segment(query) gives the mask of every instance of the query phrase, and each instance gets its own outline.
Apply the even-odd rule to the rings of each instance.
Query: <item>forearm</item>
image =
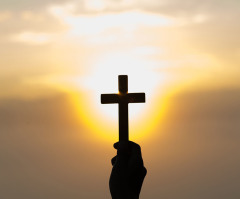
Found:
[[[112,199],[139,199],[139,197],[137,196],[116,196],[112,197]]]

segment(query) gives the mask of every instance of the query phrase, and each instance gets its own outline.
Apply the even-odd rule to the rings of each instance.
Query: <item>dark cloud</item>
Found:
[[[206,13],[210,14],[223,13],[239,10],[239,2],[234,0],[229,1],[221,0],[209,0],[211,1],[205,0],[201,1],[201,2],[197,0],[187,0],[181,1],[175,0],[172,0],[168,1],[156,1],[148,2],[150,1],[145,1],[141,4],[144,9],[151,11],[169,14],[177,16],[180,15],[190,15],[198,13]]]
[[[106,149],[88,138],[91,133],[81,125],[81,121],[76,119],[65,95],[57,95],[54,97],[50,97],[37,100],[19,100],[13,99],[5,100],[1,100],[0,105],[0,173],[1,177],[0,182],[0,198],[9,198],[13,199],[22,198],[33,198],[40,199],[57,198],[61,199],[70,198],[74,199],[81,198],[104,198],[108,191],[108,179],[111,157],[107,157]],[[98,148],[99,154],[96,154],[94,148]],[[92,166],[97,164],[99,168]],[[105,165],[107,160],[107,166]]]
[[[176,0],[162,1],[156,0],[146,1],[148,0],[141,1],[135,0],[137,1],[131,1],[127,3],[120,0],[105,0],[105,9],[102,10],[103,12],[108,11],[121,11],[131,9],[140,9],[159,13],[164,14],[168,14],[176,16],[179,15],[185,15],[197,13],[201,12],[205,12],[214,14],[219,13],[229,13],[233,14],[234,12],[239,11],[239,1],[235,0],[231,0],[227,1],[223,0],[204,0],[200,2],[197,0],[186,0],[180,1]],[[85,11],[93,12],[93,10],[86,10],[84,0],[74,0],[70,1],[66,0],[45,0],[41,1],[37,0],[37,1],[26,0],[22,1],[12,0],[7,1],[5,0],[0,2],[0,6],[1,10],[39,10],[46,7],[50,5],[58,4],[73,3],[83,12]]]
[[[239,189],[240,181],[240,174],[239,170],[240,164],[240,102],[240,89],[223,89],[221,90],[214,90],[189,92],[176,96],[170,100],[171,105],[168,110],[167,119],[163,121],[161,126],[156,134],[155,144],[151,143],[151,147],[146,145],[146,162],[149,162],[150,168],[143,197],[146,198],[166,198],[173,199],[177,198],[184,199],[189,199],[194,198],[199,199],[203,198],[208,199],[223,199],[227,198],[236,199],[240,197]]]
[[[4,0],[0,2],[0,6],[1,10],[11,10],[15,11],[28,10],[38,10],[45,9],[46,7],[46,6],[54,4],[60,4],[65,3],[70,1],[64,0],[44,0],[40,1],[38,0],[34,1],[30,0],[24,0],[20,1],[14,0],[10,0],[8,1]]]
[[[53,198],[63,199],[68,198],[87,198],[91,199],[98,198],[110,198],[108,187],[108,180],[111,167],[110,160],[115,152],[110,144],[106,146],[89,138],[90,133],[74,116],[66,95],[59,94],[53,97],[48,97],[36,100],[29,100],[9,99],[0,101],[0,171],[1,175],[0,182],[0,197],[13,199],[22,198],[48,199]],[[148,173],[143,186],[142,198],[197,199],[236,199],[240,197],[239,193],[240,175],[239,171],[240,163],[240,103],[240,89],[205,90],[183,93],[169,99],[170,105],[163,121],[151,139],[142,141],[143,154]]]
[[[239,89],[230,88],[232,89],[226,89],[220,90],[209,89],[209,91],[198,91],[186,93],[177,97],[174,103],[174,115],[170,116],[174,119],[174,118],[180,122],[185,122],[188,120],[195,120],[198,122],[204,122],[208,121],[213,122],[217,121],[218,122],[222,121],[233,122],[237,124],[240,119],[240,94]]]

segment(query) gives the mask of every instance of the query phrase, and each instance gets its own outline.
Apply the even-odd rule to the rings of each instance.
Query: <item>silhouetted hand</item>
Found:
[[[138,199],[139,197],[143,181],[146,175],[147,171],[143,164],[143,161],[141,153],[141,149],[139,145],[133,142],[129,141],[122,141],[114,144],[114,148],[117,149],[117,155],[112,160],[112,166],[113,164],[112,172],[110,178],[110,191],[113,199]]]

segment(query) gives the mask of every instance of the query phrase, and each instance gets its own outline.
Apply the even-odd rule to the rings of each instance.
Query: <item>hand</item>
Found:
[[[141,149],[139,145],[133,142],[129,141],[122,141],[114,144],[114,148],[117,149],[117,155],[112,160],[112,166],[113,164],[112,172],[110,178],[110,191],[113,199],[138,199],[139,197],[143,181],[146,175],[147,171],[143,164],[143,161],[141,153]]]

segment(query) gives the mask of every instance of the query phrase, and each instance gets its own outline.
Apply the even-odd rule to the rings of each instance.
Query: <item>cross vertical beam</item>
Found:
[[[127,94],[128,90],[128,76],[126,75],[119,75],[118,78],[118,86],[120,94]]]
[[[119,140],[124,141],[128,141],[129,139],[129,128],[128,123],[129,119],[128,118],[128,104],[127,100],[125,103],[124,98],[126,97],[128,90],[128,76],[126,75],[119,75],[118,78],[118,83],[120,99],[121,99],[122,103],[119,103]]]

